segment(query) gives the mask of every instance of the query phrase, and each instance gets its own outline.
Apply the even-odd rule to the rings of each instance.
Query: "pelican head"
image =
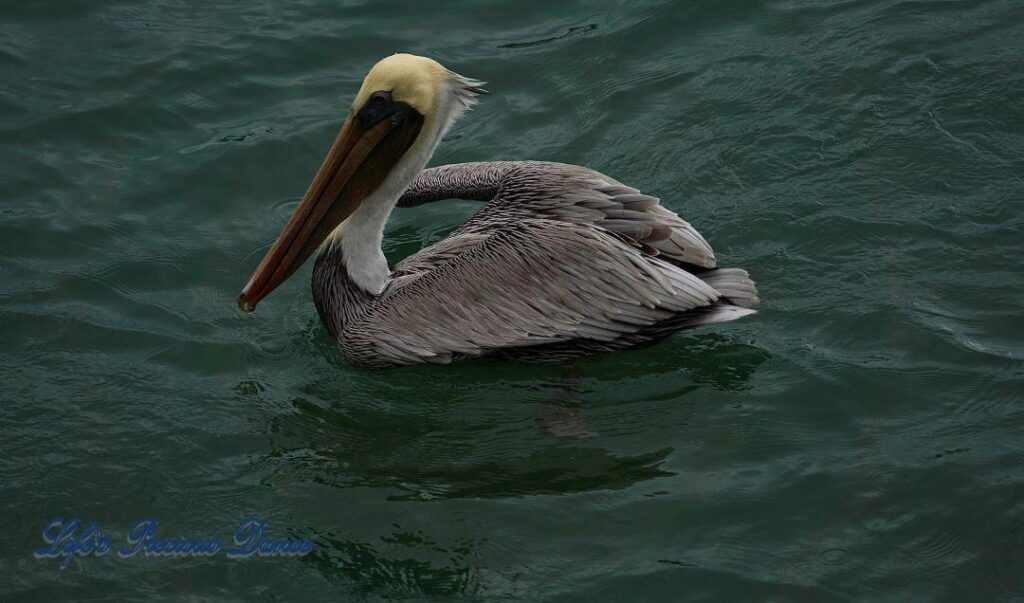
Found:
[[[362,215],[362,222],[383,223],[396,201],[427,162],[444,133],[459,116],[476,102],[482,83],[456,74],[432,59],[408,54],[395,54],[378,62],[367,74],[340,131],[294,213],[256,269],[238,299],[238,305],[244,312],[252,312],[259,301],[290,276],[328,237],[340,235],[349,219]]]

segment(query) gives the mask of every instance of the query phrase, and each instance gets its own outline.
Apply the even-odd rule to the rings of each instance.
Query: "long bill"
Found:
[[[417,138],[423,120],[419,113],[412,110],[399,110],[371,124],[356,112],[349,115],[300,203],[273,245],[258,265],[237,300],[240,310],[251,313],[258,303],[297,270],[335,228],[354,212],[380,185]]]

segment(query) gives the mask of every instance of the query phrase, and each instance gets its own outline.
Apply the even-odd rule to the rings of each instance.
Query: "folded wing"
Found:
[[[454,234],[440,244],[440,252],[399,266],[394,279],[343,344],[399,362],[448,362],[456,355],[479,355],[495,349],[546,344],[582,339],[611,342],[691,310],[715,304],[722,295],[698,277],[684,269],[596,229],[569,221],[528,218],[482,232]]]

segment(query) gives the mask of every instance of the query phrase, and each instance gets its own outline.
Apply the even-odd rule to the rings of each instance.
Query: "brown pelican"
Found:
[[[759,301],[754,284],[743,269],[718,269],[712,248],[692,226],[653,198],[593,170],[566,164],[529,161],[481,162],[423,169],[446,131],[484,92],[481,82],[460,76],[431,59],[401,53],[381,60],[370,70],[337,137],[294,214],[254,272],[238,299],[239,307],[248,313],[320,247],[313,273],[313,294],[317,311],[350,365],[380,368],[494,354],[525,360],[559,359],[653,343],[679,330],[736,319],[752,313]],[[410,206],[450,198],[484,201],[482,209],[447,237],[389,268],[381,248],[384,226],[395,205]]]

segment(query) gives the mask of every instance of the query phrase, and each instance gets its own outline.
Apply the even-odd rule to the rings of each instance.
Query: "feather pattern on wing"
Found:
[[[490,202],[456,232],[487,229],[497,222],[526,217],[546,217],[562,221],[596,226],[645,248],[648,253],[664,255],[666,259],[712,269],[716,264],[714,253],[703,237],[687,222],[660,204],[660,200],[587,168],[562,163],[527,161],[456,163],[424,170],[399,201],[399,206],[411,206],[446,198],[458,198]]]
[[[363,356],[388,352],[378,341],[427,361],[448,361],[453,353],[475,355],[485,351],[583,339],[611,342],[625,334],[635,333],[679,313],[715,303],[721,294],[696,276],[593,229],[553,220],[530,219],[495,230],[482,239],[475,233],[455,235],[452,240],[469,239],[461,253],[407,278],[393,281],[359,322],[360,329],[342,335],[346,348]]]
[[[334,329],[347,361],[371,368],[422,362],[446,363],[456,358],[496,353],[527,359],[555,359],[649,343],[684,328],[739,318],[758,302],[755,285],[741,269],[717,269],[713,250],[693,227],[652,197],[584,167],[544,162],[491,162],[448,165],[422,171],[398,203],[410,207],[450,197],[487,202],[474,216],[441,241],[406,258],[395,267],[386,287],[378,296],[361,298],[360,307],[333,318]],[[353,286],[343,278],[332,280],[314,275],[314,294],[321,299],[344,297],[338,290]],[[317,266],[330,266],[336,249],[328,248]]]

